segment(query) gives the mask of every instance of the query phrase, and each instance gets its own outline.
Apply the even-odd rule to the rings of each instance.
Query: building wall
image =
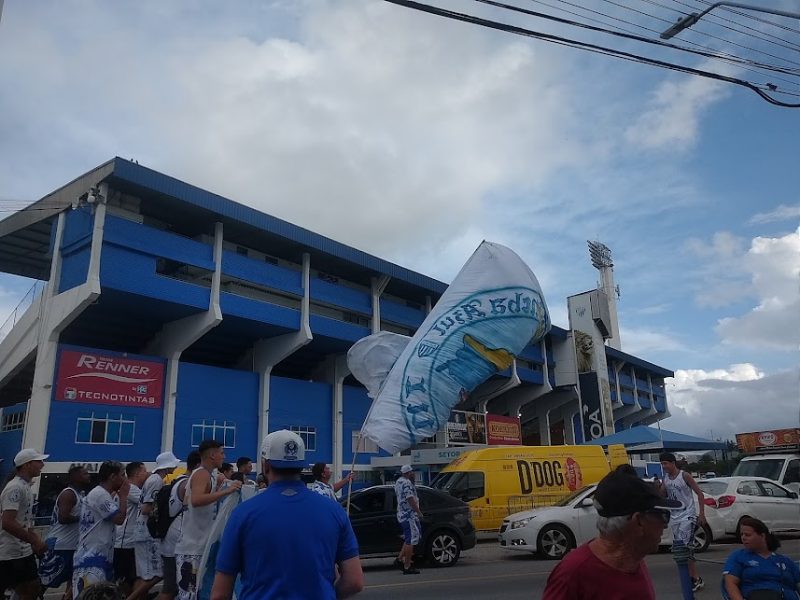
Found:
[[[333,390],[331,384],[319,382],[312,382],[272,376],[270,386],[270,399],[269,430],[274,431],[282,429],[303,428],[315,428],[316,438],[313,451],[307,448],[306,457],[308,463],[320,462],[333,463],[332,445],[333,441]]]
[[[257,448],[259,375],[253,372],[186,363],[180,363],[178,375],[175,428],[173,450],[179,458],[184,459],[189,452],[197,447],[199,440],[213,437],[224,442],[227,460],[232,463],[238,456],[249,456],[254,459]]]
[[[7,476],[13,468],[13,459],[22,446],[23,428],[6,431],[0,431],[0,460],[0,486]],[[11,415],[25,412],[27,407],[27,403],[20,403],[12,406],[3,408],[2,413],[3,417]]]

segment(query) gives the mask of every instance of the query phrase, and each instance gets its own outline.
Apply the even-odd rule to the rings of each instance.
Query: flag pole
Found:
[[[346,512],[349,518],[350,512],[350,507],[352,491],[352,476],[359,451],[363,434],[363,425],[362,428],[359,432],[359,435],[357,440],[356,449],[353,453],[353,455],[350,473],[350,478],[348,482],[348,488],[346,508]]]

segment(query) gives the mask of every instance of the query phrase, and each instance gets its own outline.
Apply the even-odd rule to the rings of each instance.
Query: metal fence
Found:
[[[46,283],[41,281],[36,281],[0,327],[0,341],[2,341],[10,332],[16,324],[30,307],[43,292]]]

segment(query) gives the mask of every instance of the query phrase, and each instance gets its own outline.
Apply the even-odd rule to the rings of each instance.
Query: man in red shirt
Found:
[[[569,553],[550,574],[542,600],[656,600],[655,590],[644,560],[646,555],[657,550],[664,529],[670,519],[670,511],[683,508],[680,502],[662,497],[653,485],[640,479],[631,466],[623,465],[602,479],[595,492],[594,499],[598,514],[597,524],[599,536]]]

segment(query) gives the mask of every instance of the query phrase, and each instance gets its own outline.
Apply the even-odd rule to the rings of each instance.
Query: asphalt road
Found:
[[[494,540],[481,540],[477,547],[464,553],[456,566],[442,569],[427,568],[419,575],[404,575],[391,567],[391,559],[373,559],[364,561],[366,588],[357,598],[368,599],[439,600],[443,598],[468,598],[472,600],[534,600],[541,597],[548,575],[557,563],[539,559],[527,554],[522,555],[502,550]],[[707,586],[696,595],[698,600],[720,598],[719,588],[723,564],[728,555],[739,547],[732,539],[730,543],[712,544],[707,551],[698,555],[698,566],[700,574]],[[675,565],[669,552],[648,556],[647,561],[659,600],[682,600]],[[800,561],[800,536],[782,540],[781,552]]]

